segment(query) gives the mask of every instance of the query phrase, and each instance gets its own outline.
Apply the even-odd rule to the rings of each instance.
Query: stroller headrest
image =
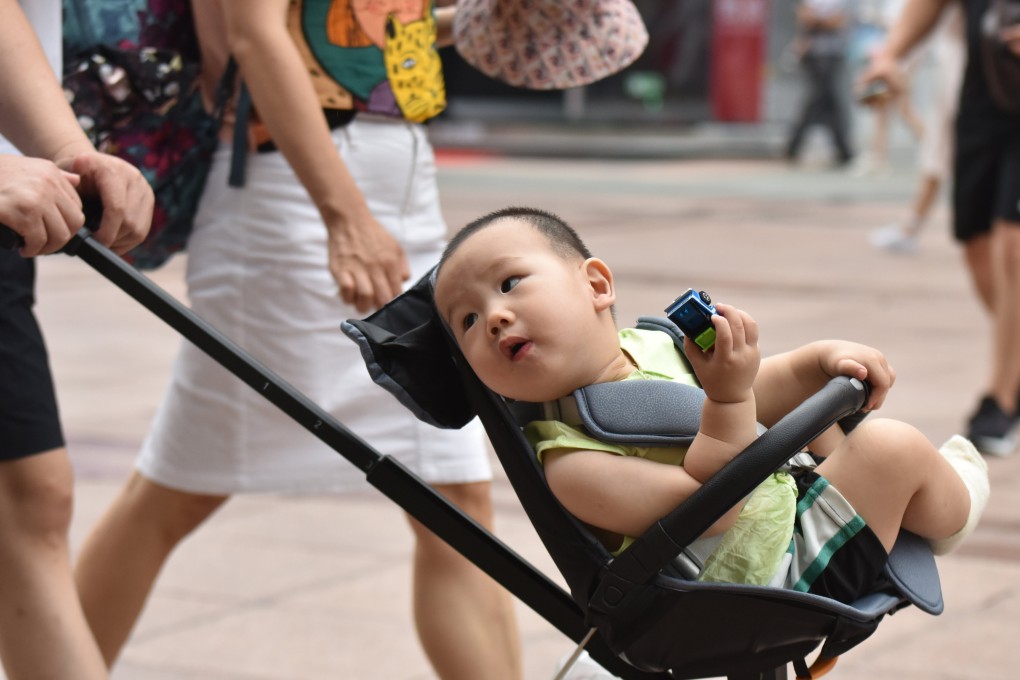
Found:
[[[357,343],[373,380],[396,396],[398,400],[421,420],[440,428],[455,429],[465,426],[476,414],[464,393],[455,360],[446,336],[446,331],[433,305],[432,274],[431,270],[409,289],[363,320],[347,320],[341,324],[342,331]]]
[[[396,396],[398,400],[421,420],[442,428],[461,428],[475,416],[475,410],[464,394],[453,348],[444,325],[433,304],[433,269],[405,292],[365,319],[344,321],[341,325],[343,332],[358,343],[373,380]],[[609,441],[639,445],[664,446],[688,443],[697,431],[703,392],[695,387],[660,381],[640,381],[598,384],[583,388],[566,398],[578,420],[590,431]],[[640,325],[650,329],[670,331],[665,327],[648,325],[649,321],[661,323],[666,321],[642,317]],[[565,415],[545,413],[545,417],[562,419]],[[519,405],[534,408],[542,409],[542,405]]]

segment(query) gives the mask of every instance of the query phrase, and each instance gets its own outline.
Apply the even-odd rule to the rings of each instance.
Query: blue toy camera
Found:
[[[715,343],[716,333],[711,321],[712,315],[717,313],[709,295],[703,291],[697,292],[689,288],[685,293],[676,298],[665,310],[667,317],[678,326],[685,336],[690,338],[703,350],[707,350]]]

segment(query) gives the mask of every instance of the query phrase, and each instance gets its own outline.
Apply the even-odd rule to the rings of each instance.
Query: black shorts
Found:
[[[64,443],[46,348],[33,312],[35,271],[34,260],[21,258],[16,252],[0,250],[0,461],[8,461],[62,447]]]
[[[1020,116],[985,117],[975,116],[959,116],[956,126],[956,148],[954,164],[953,206],[954,216],[954,237],[964,243],[976,236],[988,233],[995,219],[1020,223]]]

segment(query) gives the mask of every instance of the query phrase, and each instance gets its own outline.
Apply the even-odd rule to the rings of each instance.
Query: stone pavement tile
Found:
[[[1015,665],[1020,659],[1016,648],[1017,618],[1020,614],[1020,598],[1015,584],[1020,574],[1020,566],[1015,562],[986,562],[962,556],[951,556],[938,560],[947,609],[940,617],[931,617],[916,610],[903,610],[884,621],[875,636],[840,660],[838,668],[848,674],[844,677],[991,678],[1005,680],[1016,677]]]
[[[593,250],[613,266],[620,291],[618,318],[625,324],[640,314],[655,314],[689,285],[709,290],[718,301],[734,301],[759,319],[765,352],[780,351],[820,337],[846,337],[882,347],[898,372],[897,384],[880,414],[912,421],[937,443],[961,428],[988,371],[986,320],[975,302],[956,247],[948,239],[942,210],[916,258],[897,258],[872,250],[866,238],[869,229],[899,218],[907,207],[915,178],[905,171],[879,180],[785,168],[777,163],[735,161],[641,162],[573,161],[487,158],[440,168],[445,215],[453,227],[506,204],[534,205],[556,211],[576,225]],[[350,678],[432,678],[415,637],[409,606],[411,538],[401,511],[381,494],[371,491],[339,497],[243,496],[232,501],[174,553],[114,674],[115,680]],[[173,332],[79,261],[61,256],[40,261],[39,311],[49,340],[67,434],[78,478],[73,543],[75,549],[124,481],[164,385],[178,340]],[[990,462],[994,491],[984,523],[959,553],[939,560],[948,610],[936,619],[908,609],[885,621],[873,637],[841,661],[831,678],[936,678],[943,680],[1014,677],[1018,662],[1020,534],[1020,456]],[[524,558],[561,582],[504,476],[496,475],[497,533]],[[527,678],[547,678],[573,644],[527,607],[517,603]],[[151,276],[178,296],[182,294],[183,256]]]

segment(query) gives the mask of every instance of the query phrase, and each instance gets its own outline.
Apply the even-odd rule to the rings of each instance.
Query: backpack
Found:
[[[200,55],[189,0],[63,0],[64,90],[84,130],[98,150],[120,157],[140,169],[156,194],[152,225],[146,240],[124,256],[126,260],[141,269],[155,269],[185,247],[217,144],[223,109],[233,84],[233,61],[220,85],[213,114],[206,112],[198,86]]]

